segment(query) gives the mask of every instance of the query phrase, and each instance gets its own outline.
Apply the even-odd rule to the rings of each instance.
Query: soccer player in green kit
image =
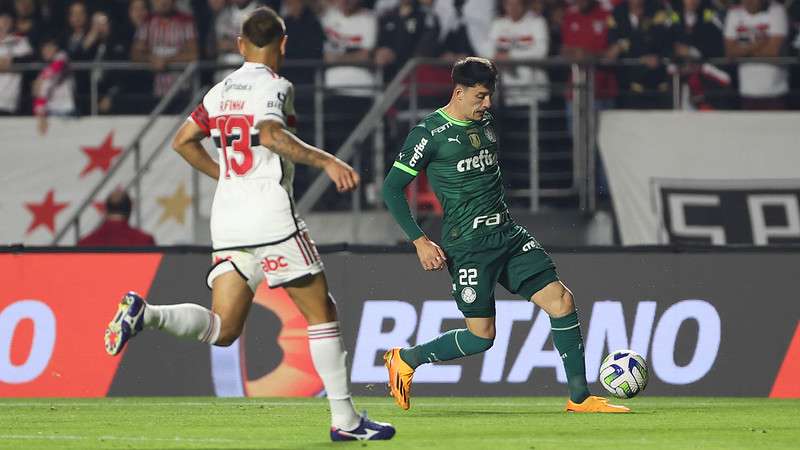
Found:
[[[578,412],[628,412],[629,408],[609,404],[605,398],[590,395],[586,380],[583,342],[572,294],[558,278],[553,261],[534,237],[524,228],[514,223],[505,202],[501,171],[498,165],[498,146],[493,116],[489,111],[498,73],[493,62],[483,58],[469,57],[456,62],[452,70],[453,90],[450,102],[428,116],[411,130],[384,183],[383,196],[388,209],[416,248],[420,263],[427,272],[448,267],[453,285],[452,294],[465,318],[467,328],[451,330],[428,342],[411,347],[390,349],[384,356],[391,394],[402,409],[410,408],[410,392],[414,370],[421,364],[455,359],[484,352],[492,346],[495,335],[495,307],[494,288],[498,282],[510,291],[532,301],[550,316],[553,341],[562,358],[567,373],[570,396],[565,411]],[[427,237],[413,219],[403,190],[423,169],[444,210],[441,247]]]

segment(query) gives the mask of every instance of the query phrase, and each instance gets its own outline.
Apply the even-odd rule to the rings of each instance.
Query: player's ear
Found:
[[[286,50],[286,46],[288,38],[288,35],[284,35],[281,39],[280,46],[280,54],[283,56],[285,56]]]
[[[246,43],[244,39],[240,36],[238,36],[237,39],[237,47],[239,52],[242,57],[245,57],[246,49]]]

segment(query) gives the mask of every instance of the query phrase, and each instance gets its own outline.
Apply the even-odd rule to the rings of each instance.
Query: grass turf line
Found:
[[[559,449],[571,448],[614,449],[624,448],[655,449],[707,448],[711,449],[796,448],[800,439],[800,400],[678,397],[644,397],[622,402],[636,411],[628,415],[563,414],[564,398],[541,397],[509,398],[421,397],[413,399],[411,411],[402,412],[387,398],[357,398],[357,406],[368,410],[372,419],[394,423],[398,430],[394,441],[347,444],[334,444],[329,441],[327,402],[323,399],[138,398],[65,399],[0,399],[0,449],[297,449],[370,447],[384,449],[444,448],[449,450],[476,449]]]

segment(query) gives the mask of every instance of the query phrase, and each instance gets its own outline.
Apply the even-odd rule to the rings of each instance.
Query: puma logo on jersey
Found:
[[[478,169],[482,172],[486,170],[486,168],[495,165],[497,162],[497,157],[490,153],[489,149],[482,149],[478,155],[468,158],[463,159],[458,162],[456,167],[458,172],[466,172],[474,169]]]
[[[419,160],[423,155],[423,151],[429,141],[426,138],[422,138],[418,144],[413,147],[414,152],[409,164],[413,168]]]
[[[460,145],[461,144],[459,138],[459,136],[454,137],[456,138],[452,138],[448,137],[448,142],[456,142]]]

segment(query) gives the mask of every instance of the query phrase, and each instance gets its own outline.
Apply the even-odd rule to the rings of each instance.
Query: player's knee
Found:
[[[553,282],[535,294],[532,299],[536,304],[546,311],[549,316],[554,317],[562,317],[567,315],[575,310],[574,299],[571,291],[559,282]]]
[[[575,307],[574,298],[570,290],[566,288],[564,288],[559,300],[554,308],[554,312],[553,316],[558,317],[562,317],[567,315],[575,311]]]

